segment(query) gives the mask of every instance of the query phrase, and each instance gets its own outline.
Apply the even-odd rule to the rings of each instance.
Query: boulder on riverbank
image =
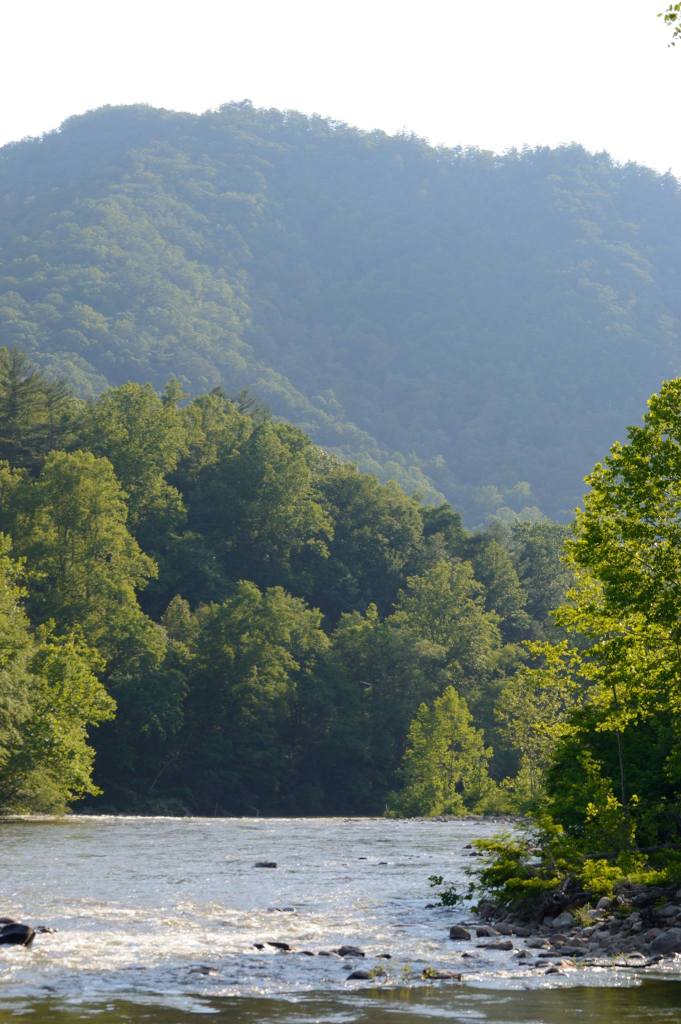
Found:
[[[673,927],[662,932],[654,938],[650,944],[650,951],[654,954],[660,954],[665,956],[681,952],[681,928]]]
[[[525,944],[530,949],[544,949],[540,957],[567,956],[578,957],[581,964],[607,964],[617,957],[623,966],[635,968],[681,952],[681,891],[673,886],[654,886],[641,883],[623,883],[617,886],[613,895],[604,897],[582,892],[576,883],[566,880],[555,892],[544,895],[537,903],[511,912],[507,908],[485,901],[481,915],[505,934],[531,936]],[[485,934],[487,925],[476,929],[478,937]],[[550,906],[552,914],[544,913]]]

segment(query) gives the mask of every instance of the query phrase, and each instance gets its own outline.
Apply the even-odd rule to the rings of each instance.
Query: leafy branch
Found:
[[[657,16],[663,18],[665,24],[673,29],[672,37],[669,44],[671,46],[675,46],[677,41],[681,38],[681,2],[677,2],[669,5],[665,11],[659,13]]]

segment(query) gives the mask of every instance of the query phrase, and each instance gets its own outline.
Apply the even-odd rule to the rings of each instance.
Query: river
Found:
[[[640,971],[594,968],[547,976],[537,968],[522,967],[509,952],[480,950],[448,940],[449,925],[471,919],[468,908],[429,908],[428,875],[439,874],[464,885],[471,860],[466,846],[476,837],[491,835],[503,827],[492,821],[392,821],[370,819],[193,819],[72,816],[60,819],[14,819],[0,822],[2,861],[0,914],[58,930],[38,935],[31,950],[0,946],[0,1021],[32,1020],[35,1024],[69,1024],[84,1020],[154,1024],[195,1024],[199,1015],[236,1024],[311,1024],[320,1020],[345,1024],[421,1024],[438,1021],[612,1024],[638,1020],[653,1024],[681,1020],[681,965]],[[426,966],[463,972],[464,982],[424,982],[419,975]],[[360,946],[367,954],[363,962],[317,955],[344,944]],[[346,980],[352,967],[384,972],[368,982]],[[255,948],[255,944],[287,942],[295,952]],[[277,869],[254,867],[262,860],[276,861]]]

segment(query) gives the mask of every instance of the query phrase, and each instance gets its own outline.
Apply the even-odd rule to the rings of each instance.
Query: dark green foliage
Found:
[[[530,588],[523,589],[511,555],[494,537],[480,535],[472,538],[466,549],[476,577],[484,585],[486,610],[495,613],[499,619],[503,637],[508,641],[518,640],[528,635],[530,624],[530,618],[526,610]]]
[[[50,810],[105,790],[100,807],[214,814],[295,813],[382,813],[390,793],[405,785],[392,809],[424,814],[498,806],[498,790],[487,774],[497,695],[520,664],[516,641],[542,628],[525,611],[528,600],[516,568],[526,566],[508,528],[471,536],[449,505],[424,506],[393,483],[382,484],[312,444],[300,430],[271,416],[245,395],[231,401],[219,388],[189,401],[173,380],[160,397],[149,385],[123,384],[79,405],[60,387],[58,400],[79,413],[68,420],[68,433],[36,433],[36,417],[17,417],[12,462],[0,462],[0,527],[14,545],[3,539],[0,561],[0,623],[6,649],[0,651],[0,807]],[[35,391],[35,409],[52,385],[16,352],[10,356]],[[515,756],[501,742],[492,770]]]
[[[567,589],[573,584],[573,572],[563,559],[564,544],[568,534],[567,527],[548,521],[528,523],[516,523],[512,528],[508,544],[522,589],[527,595],[526,609],[534,623],[537,636],[556,636],[556,628],[550,617],[550,612],[563,604]]]
[[[358,473],[353,467],[333,464],[324,468],[317,482],[320,499],[332,517],[333,531],[328,547],[328,555],[323,564],[317,563],[311,598],[335,621],[339,614],[375,603],[383,613],[390,609],[401,585],[422,544],[423,536],[422,520],[418,504],[393,483],[382,485],[372,477]]]
[[[301,794],[292,786],[296,759],[314,737],[317,725],[304,714],[315,684],[315,672],[329,642],[320,628],[321,615],[278,587],[261,592],[255,584],[243,581],[237,584],[232,595],[220,604],[205,606],[197,612],[196,654],[188,670],[186,753],[178,766],[184,780],[194,790],[196,806],[204,813],[283,813],[297,810]]]
[[[62,381],[49,379],[17,349],[1,348],[0,353],[0,459],[7,460],[16,468],[37,469],[46,453],[52,449],[67,444],[79,411],[79,403],[73,398],[67,385]]]
[[[211,469],[203,469],[190,501],[190,522],[204,535],[230,578],[248,578],[265,585],[295,577],[296,567],[307,550],[316,551],[322,558],[327,552],[326,543],[331,533],[331,523],[314,494],[312,473],[306,459],[307,438],[286,425],[267,421],[256,426],[238,447]]]
[[[681,258],[681,197],[677,180],[571,146],[494,155],[483,151],[435,149],[412,137],[358,132],[340,123],[238,103],[199,117],[142,107],[107,108],[68,120],[58,132],[0,150],[0,334],[52,371],[69,377],[86,396],[131,378],[163,387],[171,371],[192,394],[222,384],[232,395],[247,386],[256,398],[305,429],[316,442],[432,501],[453,500],[472,523],[538,506],[549,515],[567,518],[580,497],[583,472],[635,416],[644,398],[678,368],[681,303],[675,270]]]

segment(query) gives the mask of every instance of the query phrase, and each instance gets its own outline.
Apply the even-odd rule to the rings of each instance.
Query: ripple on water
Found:
[[[199,819],[87,818],[3,821],[3,887],[7,902],[0,912],[59,928],[56,934],[38,935],[32,951],[0,946],[0,1005],[7,1006],[50,996],[81,1005],[117,999],[186,1008],[210,999],[259,996],[297,998],[305,993],[336,992],[340,998],[366,988],[366,983],[347,982],[348,971],[359,962],[255,948],[253,944],[277,941],[316,953],[346,944],[358,945],[368,953],[361,966],[377,972],[372,984],[378,991],[421,992],[439,988],[455,991],[451,984],[430,985],[419,977],[425,966],[465,971],[468,991],[492,987],[499,993],[583,986],[611,988],[639,984],[640,975],[601,969],[549,976],[521,966],[507,953],[476,950],[474,960],[462,960],[460,947],[448,940],[448,926],[468,915],[465,907],[453,911],[424,907],[429,898],[427,876],[437,873],[465,885],[468,860],[463,847],[474,838],[499,831],[499,822],[398,822],[379,819],[209,820]],[[258,860],[276,860],[278,869],[264,871],[253,868]],[[35,853],[36,847],[50,850],[49,871]],[[375,958],[385,951],[393,955],[390,961]]]

